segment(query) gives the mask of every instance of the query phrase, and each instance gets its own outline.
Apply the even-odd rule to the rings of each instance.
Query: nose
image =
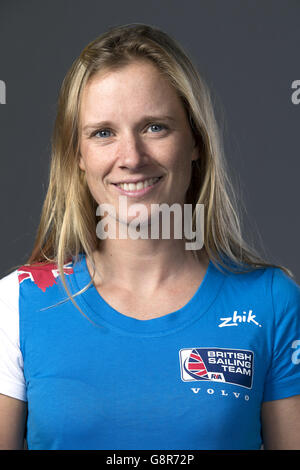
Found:
[[[119,141],[117,152],[117,158],[119,166],[121,167],[133,169],[142,166],[146,163],[147,159],[147,155],[144,143],[138,134],[132,131],[127,131],[124,135]]]

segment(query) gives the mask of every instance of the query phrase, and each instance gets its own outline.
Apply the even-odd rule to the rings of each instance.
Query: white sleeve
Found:
[[[0,393],[12,397],[19,399],[23,401],[27,401],[25,380],[23,370],[23,357],[20,349],[19,330],[19,286],[17,269],[1,279],[0,280]]]

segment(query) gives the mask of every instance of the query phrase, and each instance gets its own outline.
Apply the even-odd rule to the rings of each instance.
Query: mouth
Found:
[[[149,192],[154,188],[158,186],[163,178],[163,176],[158,177],[150,178],[149,178],[143,181],[141,181],[137,183],[122,183],[116,184],[112,183],[112,184],[120,194],[121,194],[129,196],[141,196],[148,193]]]

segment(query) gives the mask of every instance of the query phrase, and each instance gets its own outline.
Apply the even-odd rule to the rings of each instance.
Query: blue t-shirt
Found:
[[[222,272],[210,261],[206,274],[196,293],[185,306],[174,312],[151,320],[139,320],[125,315],[112,308],[100,295],[93,284],[84,292],[74,298],[84,315],[68,300],[57,272],[51,266],[31,269],[27,265],[19,270],[20,347],[22,352],[28,404],[27,439],[29,449],[87,449],[126,450],[155,449],[160,450],[183,449],[259,449],[262,443],[260,415],[262,402],[284,398],[300,393],[300,287],[278,268],[265,268],[242,274]],[[71,262],[65,266],[66,281],[73,294],[86,286],[91,280],[87,267],[85,255],[81,254],[78,262]]]

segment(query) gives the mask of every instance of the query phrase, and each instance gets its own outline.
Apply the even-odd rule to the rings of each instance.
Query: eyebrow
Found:
[[[100,128],[100,127],[113,126],[113,122],[106,120],[106,121],[96,122],[92,123],[94,122],[89,123],[82,128],[82,132],[86,132],[90,130]],[[149,116],[145,116],[140,120],[140,124],[145,122],[152,121],[164,121],[162,120],[177,121],[174,117],[166,115],[159,116],[158,114],[157,116],[151,115],[147,115]]]

